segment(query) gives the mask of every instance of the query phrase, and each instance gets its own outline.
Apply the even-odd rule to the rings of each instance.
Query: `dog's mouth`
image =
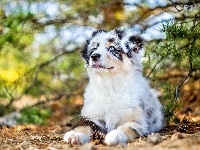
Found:
[[[99,69],[105,69],[110,70],[114,68],[115,67],[106,67],[98,64],[94,64],[93,63],[92,68]]]

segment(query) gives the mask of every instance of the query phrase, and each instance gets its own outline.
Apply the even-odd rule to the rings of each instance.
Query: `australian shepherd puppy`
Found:
[[[132,141],[139,136],[145,136],[154,132],[156,132],[162,129],[164,125],[164,118],[161,105],[157,98],[156,92],[150,88],[148,83],[142,75],[141,55],[141,51],[143,47],[143,40],[140,36],[131,34],[128,30],[116,29],[109,32],[104,30],[100,30],[93,32],[92,37],[87,41],[82,51],[82,55],[85,60],[89,79],[89,83],[85,90],[84,99],[84,103],[79,120],[75,126],[73,127],[71,131],[65,133],[64,137],[64,141],[71,144],[83,144],[89,142],[91,138],[102,138],[104,143],[108,145],[125,144]]]

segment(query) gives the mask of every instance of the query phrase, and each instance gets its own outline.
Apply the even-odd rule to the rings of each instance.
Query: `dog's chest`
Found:
[[[105,122],[108,130],[112,130],[118,126],[122,124],[128,120],[125,118],[130,118],[134,112],[134,108],[135,108],[140,105],[139,104],[137,94],[133,94],[132,90],[136,91],[134,87],[131,86],[135,84],[132,84],[126,80],[130,78],[126,78],[118,77],[104,80],[100,78],[96,78],[92,79],[86,89],[84,96],[84,105],[81,112],[81,115],[92,119],[93,120],[99,120]],[[133,80],[131,77],[131,82],[133,82]]]
[[[82,109],[81,115],[92,119],[93,120],[99,120],[105,122],[106,126],[109,132],[110,131],[114,129],[126,120],[126,117],[128,117],[133,114],[134,109],[133,108],[134,103],[131,102],[131,98],[129,96],[119,95],[120,94],[116,95],[108,96],[102,97],[102,96],[95,100],[91,101],[85,103]]]

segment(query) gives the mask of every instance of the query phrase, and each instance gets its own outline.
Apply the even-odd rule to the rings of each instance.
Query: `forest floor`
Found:
[[[57,125],[40,126],[36,125],[18,125],[10,128],[6,127],[2,127],[0,130],[0,149],[5,150],[15,150],[20,149],[18,150],[28,149],[32,150],[39,149],[54,150],[58,149],[67,150],[74,150],[78,149],[87,150],[93,150],[97,149],[102,150],[129,149],[141,150],[145,149],[146,150],[162,150],[160,149],[169,150],[200,150],[200,124],[183,124],[181,125],[177,125],[169,126],[159,133],[157,134],[153,134],[147,137],[138,138],[133,143],[128,143],[126,147],[118,145],[110,147],[103,145],[95,145],[94,142],[91,142],[82,146],[74,146],[66,144],[63,140],[63,135],[68,127],[64,127]]]
[[[147,137],[141,137],[132,142],[127,144],[125,147],[120,145],[112,146],[111,147],[100,144],[98,145],[94,142],[89,143],[81,146],[75,146],[66,144],[63,140],[63,136],[66,131],[70,130],[71,124],[72,126],[73,122],[69,121],[74,119],[74,115],[69,116],[67,110],[63,108],[58,107],[58,104],[54,105],[54,110],[51,118],[46,125],[16,125],[12,127],[8,127],[4,126],[0,127],[0,149],[5,150],[21,150],[26,149],[35,150],[39,149],[52,150],[60,149],[65,150],[79,150],[77,149],[86,150],[115,150],[120,149],[133,150],[131,149],[138,150],[200,150],[200,123],[185,123],[169,125],[162,130],[158,133],[150,135]]]

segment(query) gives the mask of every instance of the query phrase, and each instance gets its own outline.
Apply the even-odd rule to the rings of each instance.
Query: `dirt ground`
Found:
[[[53,112],[52,117],[48,121],[47,125],[17,125],[12,127],[0,126],[0,150],[22,150],[26,149],[31,150],[36,150],[40,149],[49,150],[85,150],[116,150],[120,149],[133,150],[131,149],[138,150],[200,150],[200,123],[184,123],[174,124],[166,127],[158,133],[150,135],[147,137],[142,137],[138,138],[134,141],[132,143],[128,143],[126,147],[118,145],[110,147],[101,144],[97,144],[97,141],[93,141],[87,144],[80,146],[75,146],[66,144],[63,140],[63,136],[65,132],[69,130],[74,122],[76,122],[74,119],[77,114],[79,114],[80,106],[71,107],[71,106],[66,108],[66,104],[64,105],[59,102],[55,102],[50,104],[50,106]],[[69,115],[71,112],[76,112],[73,114]],[[197,115],[196,120],[198,119],[199,115]],[[188,118],[193,118],[194,121],[194,116]],[[182,118],[186,118],[184,115]]]
[[[93,142],[91,142],[82,146],[74,146],[66,144],[63,140],[63,135],[66,131],[70,129],[70,127],[65,125],[66,126],[60,125],[51,124],[43,126],[33,125],[19,125],[12,127],[4,127],[6,126],[0,128],[0,149],[5,150],[21,150],[26,149],[35,150],[39,149],[54,150],[58,149],[67,150],[75,150],[79,149],[86,150],[108,150],[123,149],[130,150],[128,149],[141,150],[169,150],[200,150],[200,124],[183,124],[168,126],[163,130],[159,133],[153,134],[147,137],[143,137],[136,139],[133,143],[128,143],[126,147],[121,146],[119,145],[110,147],[103,145],[97,145]]]

